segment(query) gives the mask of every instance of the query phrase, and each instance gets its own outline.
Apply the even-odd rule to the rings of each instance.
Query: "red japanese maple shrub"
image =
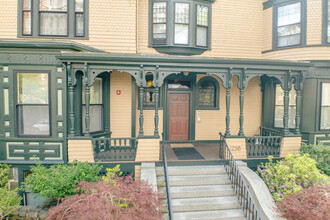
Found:
[[[284,198],[283,202],[276,203],[282,212],[284,217],[288,219],[310,220],[330,220],[330,185],[325,185],[323,186],[314,186],[310,188],[303,189],[297,193],[292,194]]]
[[[152,220],[161,219],[162,213],[159,209],[162,203],[158,196],[146,182],[140,181],[133,181],[132,177],[115,177],[115,184],[109,184],[104,181],[100,181],[92,183],[86,182],[81,182],[77,187],[85,193],[73,195],[69,197],[65,197],[59,205],[50,209],[48,215],[47,220],[58,220],[62,219],[67,220],[74,220],[78,219],[83,220],[93,219],[108,220],[136,220],[144,219],[147,220]]]

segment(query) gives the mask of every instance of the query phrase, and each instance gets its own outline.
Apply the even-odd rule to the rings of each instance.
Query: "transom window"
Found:
[[[325,129],[330,130],[330,83],[322,83],[322,87],[321,85],[322,90],[321,97],[322,97],[321,102],[321,110],[320,125],[320,129]]]
[[[215,0],[186,0],[182,2],[178,0],[150,0],[150,32],[149,39],[150,45],[160,52],[171,54],[177,54],[190,55],[203,53],[205,50],[210,49],[210,37],[211,31],[210,26],[211,20],[210,16],[211,4]]]
[[[283,128],[284,107],[284,91],[278,83],[276,86],[275,109],[274,126],[275,127]],[[296,91],[292,88],[289,94],[289,105],[288,120],[289,128],[295,128],[296,105]]]
[[[32,37],[46,37],[69,38],[87,38],[88,12],[88,0],[19,0],[19,9],[22,13],[18,20],[19,31],[18,36],[25,37],[31,36]]]
[[[49,84],[48,73],[16,73],[16,77],[17,99],[16,103],[17,119],[17,130],[19,136],[50,136],[50,131],[49,96]]]
[[[276,12],[277,16],[276,39],[277,42],[276,46],[278,47],[282,47],[294,45],[300,45],[302,41],[302,36],[301,35],[302,31],[302,27],[301,20],[302,20],[301,13],[301,2],[297,2],[295,3],[277,7]]]

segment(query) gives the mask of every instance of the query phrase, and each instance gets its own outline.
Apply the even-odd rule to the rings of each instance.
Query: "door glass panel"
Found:
[[[189,80],[178,79],[174,79],[172,80],[168,80],[168,88],[171,89],[190,89],[191,87],[191,81]]]

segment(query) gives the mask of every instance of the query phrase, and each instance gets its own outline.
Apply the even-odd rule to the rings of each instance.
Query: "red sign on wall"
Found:
[[[122,94],[121,93],[121,90],[117,90],[116,93],[118,95]]]

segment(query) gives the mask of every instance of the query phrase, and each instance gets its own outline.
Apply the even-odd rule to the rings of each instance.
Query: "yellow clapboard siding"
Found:
[[[67,144],[68,150],[68,157],[69,163],[73,162],[75,160],[92,163],[94,162],[94,156],[92,142],[91,140],[68,140],[68,146]]]
[[[127,73],[117,72],[119,71],[112,71],[110,79],[110,130],[113,138],[120,137],[131,137],[131,75]],[[119,95],[116,94],[117,89],[121,91],[121,94]]]
[[[226,141],[229,148],[232,154],[235,159],[235,160],[240,159],[246,159],[246,145],[245,138],[226,138]]]
[[[135,168],[135,178],[136,180],[140,180],[141,178],[141,166],[136,165]]]
[[[137,154],[136,157],[136,161],[159,161],[160,149],[159,139],[139,139],[138,144]]]
[[[302,138],[300,137],[283,137],[281,143],[281,150],[280,157],[286,157],[288,153],[294,153],[298,152],[301,146],[302,140]]]

